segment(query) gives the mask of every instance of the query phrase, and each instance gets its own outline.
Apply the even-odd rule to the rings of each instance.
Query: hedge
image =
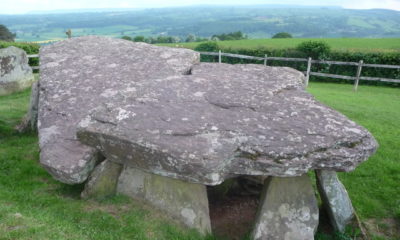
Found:
[[[362,52],[340,51],[330,51],[324,60],[328,60],[350,62],[358,62],[362,59],[365,63],[374,64],[400,65],[400,52],[392,52],[388,53],[378,52]],[[216,49],[210,49],[217,53],[219,49],[223,52],[253,56],[264,57],[266,54],[271,57],[304,58],[308,58],[308,56],[302,52],[294,48],[280,49],[271,49],[265,48],[245,49],[220,48],[213,43],[212,47]],[[311,71],[341,75],[354,76],[356,75],[357,67],[355,66],[329,65],[325,64],[313,64]],[[362,72],[362,76],[387,78],[400,79],[400,69],[391,69],[377,68],[363,67]],[[268,66],[286,66],[294,68],[300,71],[306,71],[307,63],[305,62],[295,62],[277,61],[268,61]],[[241,59],[228,57],[222,57],[222,62],[231,64],[246,63],[254,63],[261,64],[263,61]],[[354,82],[352,81],[339,79],[316,77],[312,76],[311,80],[317,81],[334,82]],[[396,86],[400,86],[400,83],[391,83],[372,81],[359,81],[363,84],[374,85]],[[202,56],[201,60],[205,62],[218,62],[218,56]],[[201,52],[208,47],[201,44],[194,49]]]

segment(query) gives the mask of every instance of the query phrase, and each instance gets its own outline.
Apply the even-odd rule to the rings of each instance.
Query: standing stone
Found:
[[[344,186],[340,181],[337,176],[336,172],[332,171],[320,170],[316,170],[317,182],[318,189],[324,206],[327,210],[330,221],[332,225],[336,231],[343,232],[346,226],[351,220],[354,216],[354,210],[351,201],[347,192]]]
[[[84,190],[81,194],[81,198],[92,198],[101,199],[115,194],[116,192],[118,180],[122,169],[122,165],[112,162],[108,160],[105,160],[99,164],[94,170],[88,179]]]
[[[319,213],[314,191],[310,179],[306,173],[300,177],[292,177],[288,178],[272,177],[268,178],[265,183],[259,210],[253,233],[253,239],[258,240],[309,240],[313,239],[318,225]]]
[[[201,234],[206,234],[211,232],[211,227],[209,215],[209,211],[207,193],[205,185],[189,183],[182,181],[149,173],[130,167],[124,167],[124,168],[119,179],[117,191],[120,193],[127,195],[136,199],[143,200],[160,209],[167,213],[171,217],[179,221],[188,227],[197,229]]]
[[[24,89],[29,88],[34,80],[34,76],[30,67],[28,63],[28,58],[26,53],[21,49],[12,46],[4,49],[0,49],[0,96],[10,94]]]
[[[31,130],[36,131],[37,129],[38,112],[39,92],[39,82],[35,82],[32,86],[30,101],[30,105],[27,118],[28,118],[30,127]]]
[[[30,102],[28,113],[24,116],[20,124],[16,126],[16,130],[20,132],[35,131],[37,130],[38,107],[39,93],[39,83],[35,81],[32,85],[31,93]]]

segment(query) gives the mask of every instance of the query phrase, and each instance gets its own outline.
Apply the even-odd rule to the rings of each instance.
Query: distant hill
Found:
[[[89,35],[103,35],[117,37],[124,35],[132,36],[141,35],[148,36],[169,35],[184,38],[190,34],[202,37],[208,37],[212,35],[237,31],[242,31],[251,38],[268,38],[278,32],[288,32],[297,38],[339,38],[343,37],[384,38],[393,38],[400,37],[400,11],[378,9],[368,10],[361,10],[345,9],[337,7],[315,7],[271,5],[259,5],[255,6],[201,6],[136,10],[130,9],[110,9],[106,11],[82,9],[77,12],[36,14],[14,15],[0,15],[0,24],[4,24],[12,31],[17,33],[17,40],[36,41],[65,38],[65,31],[71,27],[74,36]]]
[[[40,14],[44,15],[51,14],[57,14],[76,13],[96,13],[115,12],[124,12],[133,11],[144,10],[142,9],[136,9],[132,8],[128,9],[124,8],[91,8],[87,9],[65,9],[53,10],[33,11],[28,12],[26,15],[33,14]]]

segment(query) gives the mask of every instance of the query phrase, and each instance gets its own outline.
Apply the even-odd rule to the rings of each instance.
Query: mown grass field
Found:
[[[343,51],[351,51],[374,52],[400,52],[400,38],[382,38],[378,39],[366,38],[319,38],[315,39],[309,38],[306,39],[302,38],[292,38],[290,39],[252,39],[229,41],[219,41],[218,43],[221,48],[246,49],[253,49],[261,47],[266,48],[273,49],[277,49],[294,48],[300,43],[304,41],[314,40],[315,41],[323,41],[327,43],[331,46],[332,50]],[[199,43],[193,42],[191,43],[163,44],[161,45],[173,46],[177,46],[194,49]]]
[[[26,111],[28,106],[30,92],[27,90],[16,94],[0,97],[0,240],[20,239],[33,240],[94,239],[98,240],[123,239],[186,239],[190,240],[211,239],[220,239],[212,236],[202,238],[195,232],[183,230],[149,208],[119,195],[103,201],[80,201],[79,196],[82,186],[68,186],[53,180],[46,171],[39,166],[38,140],[36,134],[31,133],[21,134],[16,132],[14,128]],[[354,171],[350,173],[341,173],[340,177],[347,188],[360,218],[365,222],[371,222],[375,226],[379,227],[378,236],[373,237],[374,240],[383,239],[395,240],[400,238],[395,231],[396,226],[400,230],[400,150],[399,146],[400,138],[399,120],[400,116],[400,89],[368,86],[361,86],[357,93],[352,92],[352,86],[343,84],[310,83],[309,91],[321,101],[343,113],[372,132],[380,144],[378,152]],[[318,234],[318,240],[346,240],[351,238],[336,238]]]

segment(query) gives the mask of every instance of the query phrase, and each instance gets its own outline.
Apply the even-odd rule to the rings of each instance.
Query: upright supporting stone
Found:
[[[122,165],[112,162],[108,160],[105,160],[99,164],[94,170],[88,179],[84,190],[81,195],[82,198],[95,198],[100,199],[108,196],[115,195],[118,181],[118,179],[122,169]]]
[[[336,231],[344,232],[346,225],[350,222],[354,215],[354,210],[351,201],[345,188],[338,178],[336,172],[332,171],[322,170],[316,170],[317,182],[318,189],[324,205],[327,211],[332,225]]]
[[[314,191],[309,177],[306,174],[300,177],[289,177],[285,178],[277,177],[270,177],[265,182],[258,214],[252,236],[256,240],[307,240],[314,239],[314,234],[318,225],[319,213]]]
[[[188,227],[197,229],[200,233],[205,234],[210,233],[211,229],[207,193],[205,185],[190,183],[170,178],[148,173],[131,167],[124,167],[118,182],[117,192],[133,197],[136,199],[143,200],[152,205],[165,212],[171,217],[177,219]]]
[[[38,111],[39,91],[39,82],[37,81],[32,84],[30,102],[28,112],[23,118],[21,122],[16,128],[19,132],[36,131],[37,131]]]
[[[37,131],[38,112],[39,92],[40,92],[39,89],[40,85],[38,81],[34,83],[33,83],[31,91],[30,104],[29,110],[28,113],[29,124],[32,131]]]

